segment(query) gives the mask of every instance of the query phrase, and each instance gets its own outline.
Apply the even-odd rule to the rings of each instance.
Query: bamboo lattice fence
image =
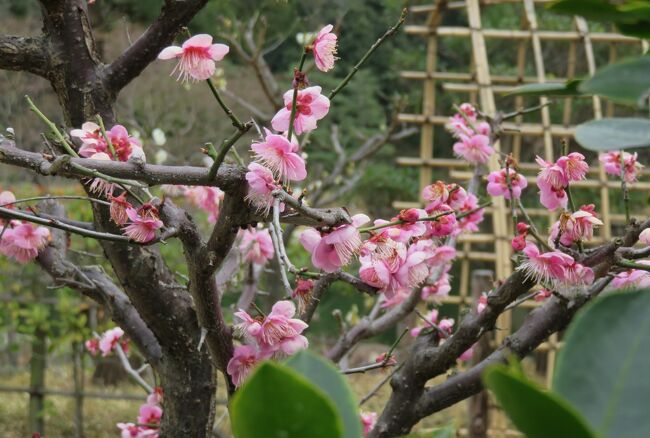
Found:
[[[419,157],[398,157],[397,165],[419,168],[420,189],[436,180],[466,182],[472,176],[468,163],[453,157],[449,147],[434,147],[451,141],[443,128],[453,110],[449,105],[441,106],[440,99],[452,95],[454,103],[471,102],[491,117],[499,110],[505,113],[540,104],[548,105],[548,99],[504,95],[518,85],[530,83],[563,82],[568,79],[592,74],[597,70],[596,59],[605,64],[623,56],[647,51],[646,42],[605,30],[591,31],[584,18],[552,16],[543,6],[549,0],[479,0],[443,1],[411,7],[406,32],[416,43],[424,39],[426,55],[423,71],[401,71],[401,78],[422,85],[421,112],[399,114],[399,121],[420,125],[421,129]],[[551,162],[558,157],[562,138],[571,143],[575,125],[586,120],[620,114],[622,109],[608,102],[604,104],[598,97],[590,97],[579,106],[575,99],[565,98],[534,113],[519,116],[504,124],[504,134],[494,146],[498,152],[514,154],[529,182],[528,194],[536,194],[535,178],[539,166],[533,162],[536,154]],[[458,286],[451,295],[441,300],[444,305],[458,306],[458,312],[474,303],[471,272],[488,268],[494,272],[494,280],[505,278],[512,270],[510,239],[513,235],[510,211],[502,198],[497,198],[491,208],[486,209],[486,219],[481,232],[459,237],[460,268],[456,274]],[[595,243],[608,239],[623,226],[625,218],[620,203],[620,182],[607,177],[596,156],[585,153],[592,165],[587,180],[573,184],[582,203],[594,203],[604,223],[594,238]],[[501,316],[492,345],[499,343],[512,332],[527,310],[537,305],[531,298],[515,310]],[[556,353],[560,345],[558,335],[552,335],[538,350],[538,369],[548,384],[552,376]],[[449,59],[450,42],[455,40],[471,46],[471,57],[461,66],[441,62],[444,54]],[[481,25],[486,14],[508,14],[519,19],[520,29],[485,28]],[[488,436],[514,436],[502,414],[490,415]],[[529,208],[528,213],[546,230],[557,217],[542,208]],[[495,73],[493,58],[502,56],[511,53],[510,71]],[[650,187],[647,176],[650,172],[644,171],[640,181],[631,186],[631,190],[648,191]],[[421,207],[420,200],[394,203],[396,208]],[[546,30],[541,23],[565,23],[567,28]],[[489,165],[490,171],[500,168],[495,155]],[[564,54],[559,62],[558,53]],[[535,207],[531,200],[527,206]]]

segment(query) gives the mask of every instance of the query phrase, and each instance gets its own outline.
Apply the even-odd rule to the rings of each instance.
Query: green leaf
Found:
[[[650,357],[650,290],[646,290],[611,294],[599,299],[579,313],[567,332],[564,345],[558,357],[553,388],[581,412],[601,437],[650,437],[650,416],[647,411],[650,398],[650,380],[647,375]]]
[[[577,88],[582,81],[579,79],[573,79],[562,83],[536,83],[523,85],[515,88],[506,93],[506,95],[547,96],[580,96],[584,94]]]
[[[339,370],[334,367],[330,362],[322,359],[311,352],[303,350],[287,360],[285,364],[305,377],[312,383],[316,385],[331,398],[334,403],[343,422],[344,428],[344,436],[347,438],[359,438],[362,434],[361,424],[358,412],[358,404],[347,382]]]
[[[231,406],[231,418],[233,433],[236,438],[305,438],[343,438],[343,424],[332,401],[318,388],[292,369],[280,364],[267,361],[258,367],[234,396]]]
[[[647,96],[650,91],[650,56],[642,56],[623,61],[615,64],[611,64],[597,71],[594,76],[583,82],[579,85],[579,90],[585,93],[599,95],[619,103],[638,106],[647,106]]]
[[[455,438],[456,436],[456,431],[453,425],[448,425],[443,427],[434,429],[432,432],[431,438]]]
[[[548,10],[558,13],[583,16],[585,18],[600,21],[606,21],[608,20],[615,21],[617,17],[622,16],[621,12],[617,9],[616,5],[612,4],[607,0],[561,0],[553,2],[547,6]]]
[[[575,139],[582,146],[587,149],[595,151],[602,151],[646,147],[650,146],[650,120],[638,118],[603,118],[605,119],[595,120],[579,125],[576,130]]]
[[[514,374],[505,366],[501,365],[490,368],[484,373],[483,378],[486,385],[495,395],[500,404],[517,427],[521,431],[529,438],[567,437],[576,438],[591,438],[595,436],[581,415],[566,402],[555,394],[543,391],[526,379]]]

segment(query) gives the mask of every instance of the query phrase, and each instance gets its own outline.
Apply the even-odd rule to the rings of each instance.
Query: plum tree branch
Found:
[[[207,4],[207,0],[166,0],[159,15],[140,37],[104,70],[104,80],[106,87],[116,94],[143,71],[149,64],[155,60],[161,51],[172,43],[175,36],[183,27],[188,25],[192,18]]]
[[[46,78],[49,73],[49,58],[42,37],[27,37],[7,35],[0,35],[0,69],[20,71],[26,71]]]

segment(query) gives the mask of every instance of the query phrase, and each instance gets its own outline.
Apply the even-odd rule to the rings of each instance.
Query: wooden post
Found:
[[[30,392],[28,422],[29,428],[29,433],[35,433],[44,434],[44,396],[43,391],[45,388],[45,376],[47,352],[47,340],[46,333],[40,329],[36,329],[32,343],[32,353],[30,361]]]
[[[484,390],[479,393],[471,397],[468,404],[469,411],[468,426],[468,436],[471,438],[486,438],[489,426],[489,402],[487,390]],[[474,305],[472,311],[475,311],[481,293],[489,291],[492,287],[494,272],[490,270],[472,270],[471,281],[471,292]],[[486,333],[474,346],[472,361],[472,366],[476,365],[488,356],[491,351],[489,336]]]
[[[75,438],[82,438],[84,434],[83,431],[83,403],[84,381],[83,352],[83,348],[79,342],[72,342],[73,373],[74,387],[75,411],[74,419],[75,423]]]

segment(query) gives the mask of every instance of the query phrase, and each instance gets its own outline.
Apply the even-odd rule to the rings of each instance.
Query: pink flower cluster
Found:
[[[295,305],[290,301],[277,301],[268,315],[254,318],[243,310],[234,313],[241,321],[235,328],[241,334],[248,345],[237,346],[233,356],[227,366],[227,371],[236,386],[240,386],[253,368],[259,361],[293,354],[300,350],[308,347],[308,341],[301,333],[309,326],[301,320],[293,318],[296,311]]]
[[[300,242],[305,249],[312,254],[311,260],[314,266],[326,272],[334,272],[343,266],[348,264],[361,248],[362,242],[358,228],[370,220],[367,215],[361,214],[353,215],[351,224],[342,225],[326,231],[313,228],[309,228],[302,232],[299,238]]]
[[[80,129],[74,129],[70,131],[71,137],[79,139],[82,143],[78,152],[80,156],[93,159],[106,159],[101,154],[106,154],[110,160],[125,161],[129,160],[132,156],[144,160],[145,155],[140,141],[130,135],[124,126],[120,125],[114,125],[111,129],[106,131],[106,133],[115,151],[116,156],[113,155],[106,140],[101,132],[100,126],[93,122],[85,122]]]
[[[133,208],[126,208],[125,212],[129,220],[123,230],[124,234],[132,240],[136,242],[144,243],[152,241],[156,236],[156,231],[163,226],[163,222],[160,220],[158,210],[152,204],[146,203],[137,209]]]
[[[610,285],[611,289],[628,289],[645,288],[650,287],[650,272],[639,269],[630,269],[619,273],[614,277]],[[650,266],[650,260],[640,260],[635,263]]]
[[[541,168],[537,178],[537,185],[540,190],[540,201],[542,205],[550,210],[567,207],[568,196],[565,191],[570,182],[584,179],[589,168],[588,164],[584,161],[585,157],[581,153],[574,152],[560,158],[554,163],[547,162],[539,156],[535,159]]]
[[[119,343],[124,351],[128,353],[128,345],[127,341],[122,339],[124,332],[120,327],[115,327],[104,332],[99,339],[93,338],[86,341],[85,346],[88,352],[93,356],[94,356],[101,352],[102,356],[105,357],[109,355],[116,347]]]
[[[268,229],[258,230],[251,228],[240,231],[240,239],[239,248],[244,260],[261,266],[265,265],[267,261],[273,258],[274,253],[274,249],[271,236]]]
[[[140,406],[136,423],[117,423],[117,427],[121,430],[121,438],[158,438],[159,434],[159,427],[163,412],[161,407],[162,399],[162,388],[156,387],[153,393],[148,396],[146,402]]]
[[[570,214],[566,213],[561,216],[559,221],[556,221],[552,226],[549,238],[549,245],[555,248],[555,242],[559,241],[563,245],[568,247],[579,241],[591,240],[593,237],[593,231],[595,226],[603,225],[602,221],[596,217],[594,204],[582,205],[579,210]]]
[[[162,189],[165,194],[172,197],[183,197],[192,204],[209,214],[208,215],[208,221],[214,223],[218,219],[221,203],[225,195],[223,191],[216,187],[206,186],[163,185]]]
[[[551,289],[560,286],[582,286],[591,284],[594,280],[594,273],[592,269],[577,262],[570,255],[557,251],[551,251],[542,253],[535,244],[528,242],[522,253],[528,258],[516,269],[521,270],[538,283],[545,285],[552,285]]]
[[[623,153],[624,169],[624,180],[628,183],[632,183],[636,181],[641,170],[644,166],[637,161],[637,153],[632,154],[625,152]],[[621,152],[611,151],[606,153],[600,154],[599,159],[603,164],[606,173],[619,178],[621,177]]]
[[[446,127],[458,141],[454,144],[453,149],[455,154],[473,164],[485,164],[494,151],[490,144],[490,135],[491,129],[489,124],[483,121],[478,122],[478,114],[475,108],[469,103],[464,103],[459,107],[460,112],[451,117]]]
[[[484,215],[484,210],[479,208],[478,198],[461,187],[456,184],[446,184],[440,180],[422,189],[422,198],[428,203],[425,208],[426,213],[430,216],[439,216],[435,221],[427,222],[427,232],[424,237],[443,237],[451,235],[456,235],[462,232],[474,232],[478,231],[478,225],[483,221]],[[465,215],[458,220],[453,212]]]
[[[29,223],[16,221],[11,221],[4,223],[0,222],[0,253],[21,263],[26,263],[36,258],[41,250],[46,247],[50,239],[50,231],[46,228]]]
[[[510,190],[508,187],[508,181],[509,181],[512,193],[512,197],[519,200],[522,190],[527,187],[527,181],[525,177],[517,172],[513,169],[509,168],[507,174],[505,168],[500,170],[492,172],[488,175],[487,193],[493,196],[504,196],[504,198],[510,200],[511,196]]]

